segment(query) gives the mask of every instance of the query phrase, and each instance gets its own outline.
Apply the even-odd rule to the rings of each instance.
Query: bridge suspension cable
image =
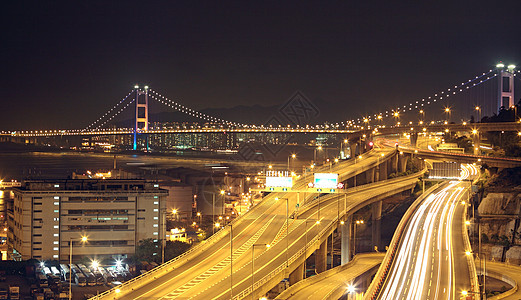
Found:
[[[228,121],[220,118],[213,117],[207,114],[197,111],[171,100],[155,91],[151,89],[148,90],[152,93],[148,95],[153,99],[180,112],[187,114],[191,116],[205,120],[211,122],[222,123],[228,125],[239,126],[244,127],[247,125],[240,123]]]
[[[403,107],[399,107],[394,110],[387,110],[384,112],[376,113],[366,117],[370,121],[376,119],[381,119],[391,117],[393,117],[395,113],[404,113],[408,111],[412,111],[414,109],[421,109],[426,106],[435,103],[440,100],[444,99],[479,85],[497,76],[497,74],[490,74],[496,70],[490,70],[477,76],[451,88],[444,90],[426,98],[412,102],[407,105],[403,105]],[[339,125],[346,126],[355,126],[355,123],[359,124],[364,122],[364,118],[358,118],[334,124],[338,127]]]
[[[103,126],[113,119],[118,115],[124,110],[130,106],[130,104],[134,103],[135,99],[133,99],[129,102],[122,108],[109,118],[95,128],[96,130]]]
[[[95,121],[81,131],[86,131],[92,128],[106,117],[120,105],[127,100],[129,96],[133,94],[136,90],[133,90],[130,92],[121,100],[104,114]],[[121,112],[121,110],[100,125],[94,128],[97,129],[105,125],[108,121],[112,120],[115,116]],[[128,107],[128,105],[124,108]]]

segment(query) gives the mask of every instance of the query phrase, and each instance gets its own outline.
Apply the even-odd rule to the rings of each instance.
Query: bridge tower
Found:
[[[143,130],[147,131],[148,129],[148,86],[144,86],[144,91],[139,89],[138,85],[133,86],[136,90],[136,100],[135,98],[136,106],[136,111],[135,109],[136,114],[134,132],[134,138],[133,149],[137,151],[137,142],[138,130]],[[144,95],[144,102],[140,102],[140,96]],[[147,150],[148,148],[148,142],[147,144]]]
[[[498,112],[503,105],[507,109],[515,105],[514,98],[514,75],[515,65],[508,65],[506,71],[504,63],[500,63],[495,66],[498,68]]]

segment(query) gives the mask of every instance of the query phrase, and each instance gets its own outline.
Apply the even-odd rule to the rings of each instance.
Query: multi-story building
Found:
[[[114,257],[123,257],[133,254],[140,240],[151,238],[158,240],[166,237],[164,216],[166,208],[166,197],[169,191],[159,188],[158,183],[135,179],[70,179],[66,180],[36,180],[24,182],[20,188],[14,189],[14,201],[8,211],[9,234],[8,239],[9,249],[14,258],[25,259],[33,258],[43,260],[52,259],[68,262],[71,243],[74,261],[85,256],[93,258]],[[87,237],[87,242],[82,241],[82,237]]]

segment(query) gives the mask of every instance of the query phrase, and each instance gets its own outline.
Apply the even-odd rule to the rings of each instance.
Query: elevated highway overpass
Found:
[[[416,185],[420,173],[355,188],[348,189],[346,193],[329,195],[315,199],[312,194],[299,200],[298,194],[280,193],[273,193],[264,198],[258,205],[207,240],[181,256],[157,268],[118,287],[97,296],[93,299],[229,299],[233,294],[233,299],[240,299],[253,294],[260,297],[284,278],[292,277],[297,279],[302,276],[304,259],[313,253],[315,249],[323,249],[328,236],[340,224],[339,220],[345,218],[363,206],[381,200],[387,196],[411,189]],[[398,165],[397,152],[393,149],[382,151],[371,151],[363,155],[362,160],[345,162],[323,168],[339,173],[340,180],[346,180],[351,176],[375,169],[379,165]],[[307,175],[297,181],[294,186],[303,187],[310,181],[312,175]],[[325,251],[320,251],[323,266],[325,263]],[[286,215],[291,213],[296,217],[287,221]],[[300,212],[296,212],[296,204],[300,202]],[[230,259],[230,253],[233,253],[233,264]],[[272,246],[268,248],[260,246],[267,244]],[[255,266],[252,279],[252,267],[254,263]],[[368,172],[373,176],[376,172]]]
[[[349,286],[352,286],[355,291],[363,290],[364,283],[370,282],[371,277],[377,270],[386,253],[365,253],[355,255],[349,263],[336,267],[314,276],[303,280],[293,285],[275,298],[278,300],[299,300],[303,299],[312,300],[323,300],[321,299],[335,300],[340,298],[346,293]]]

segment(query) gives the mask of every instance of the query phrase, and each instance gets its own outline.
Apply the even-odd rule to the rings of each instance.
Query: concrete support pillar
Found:
[[[376,202],[371,205],[372,211],[372,247],[379,247],[376,249],[380,249],[381,239],[381,219],[382,205],[382,201],[377,201],[379,202]]]
[[[347,263],[350,261],[351,253],[351,245],[350,241],[352,234],[352,215],[350,215],[344,223],[343,225],[340,225],[341,243],[341,263],[342,265]]]
[[[390,161],[390,172],[393,173],[397,173],[398,171],[398,155],[400,154],[396,153],[398,154],[393,155],[389,161]]]
[[[386,180],[388,177],[387,162],[382,162],[384,163],[380,163],[379,168],[379,181]]]
[[[375,176],[375,168],[372,168],[368,170],[365,173],[366,179],[366,183],[370,183],[374,182]]]
[[[323,272],[327,270],[327,239],[325,239],[320,245],[319,250],[318,248],[315,252],[315,266],[316,272],[317,274]]]
[[[406,171],[406,169],[408,157],[406,154],[399,154],[398,161],[398,171],[401,173]]]
[[[477,133],[472,135],[473,145],[473,146],[474,152],[473,150],[474,155],[479,155],[480,153],[480,146],[481,138],[479,132]]]
[[[289,282],[290,286],[302,280],[303,280],[304,276],[305,268],[305,263],[301,264],[300,264],[294,271],[290,273],[289,278]]]

